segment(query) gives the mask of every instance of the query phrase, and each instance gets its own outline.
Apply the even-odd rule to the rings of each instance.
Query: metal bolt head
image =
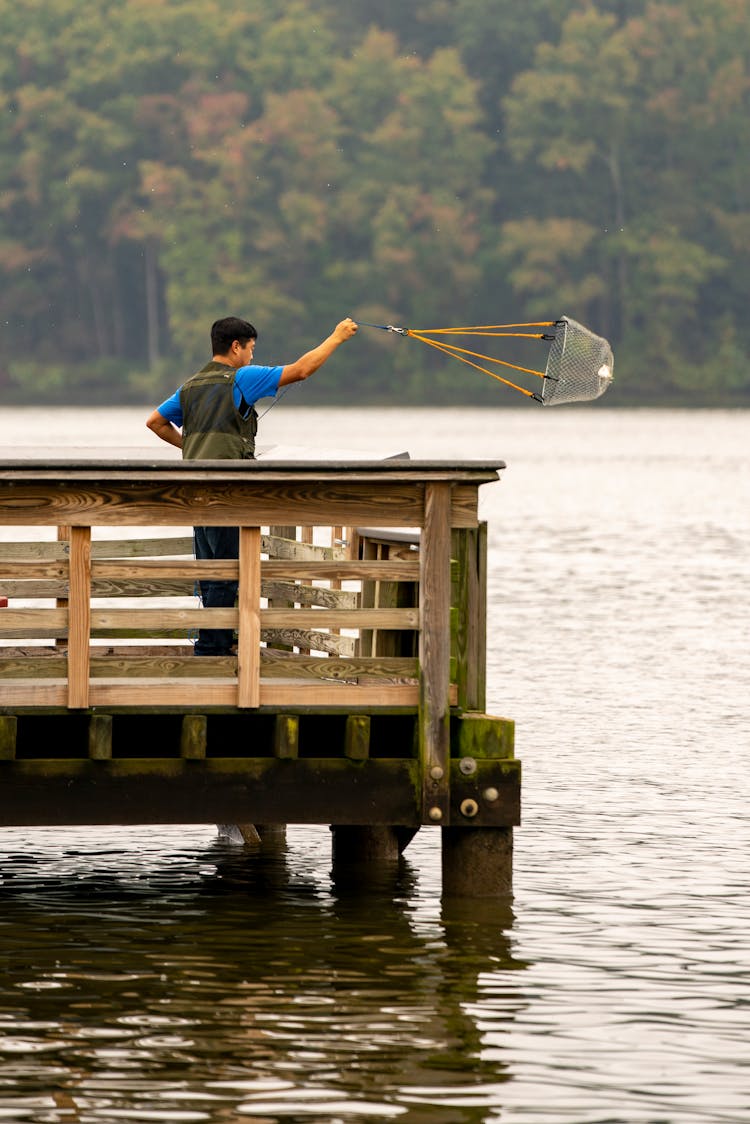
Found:
[[[499,797],[499,793],[496,787],[489,787],[484,790],[483,795],[485,800],[490,803],[497,801]]]
[[[438,822],[442,820],[442,812],[440,808],[435,806],[429,809],[429,818],[434,822]]]
[[[461,773],[468,776],[476,772],[477,767],[476,762],[472,757],[462,757],[460,760],[459,766]]]
[[[430,770],[430,776],[432,780],[438,781],[442,779],[444,775],[444,771],[442,767],[438,765],[434,765]]]
[[[461,813],[468,818],[474,817],[478,812],[478,805],[476,801],[468,797],[467,799],[463,800],[460,806]]]

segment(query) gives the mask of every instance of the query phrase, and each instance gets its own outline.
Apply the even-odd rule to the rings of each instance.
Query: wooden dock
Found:
[[[421,827],[442,829],[443,893],[485,897],[508,893],[512,882],[512,829],[520,819],[520,764],[513,754],[513,721],[485,714],[486,526],[478,518],[478,488],[498,480],[503,462],[449,464],[404,460],[337,462],[86,460],[0,460],[0,606],[0,700],[0,826],[171,823],[237,824],[270,844],[285,824],[328,824],[333,830],[333,862],[391,861]],[[239,561],[195,561],[190,530],[193,524],[240,526]],[[195,657],[190,640],[200,627],[234,628],[237,635],[237,657]],[[240,582],[233,609],[202,609],[195,584],[208,578]]]

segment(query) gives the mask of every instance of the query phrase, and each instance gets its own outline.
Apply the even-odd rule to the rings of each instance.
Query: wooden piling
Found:
[[[480,828],[456,826],[442,828],[442,890],[445,897],[496,898],[508,895],[512,892],[512,874],[513,832],[511,827]]]

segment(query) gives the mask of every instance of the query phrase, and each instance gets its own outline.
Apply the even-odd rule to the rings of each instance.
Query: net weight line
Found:
[[[363,326],[377,328],[418,340],[489,375],[507,386],[544,405],[556,405],[568,402],[593,400],[605,392],[612,380],[614,360],[610,343],[569,317],[565,316],[553,321],[462,327],[415,329],[364,323]],[[551,343],[545,370],[541,371],[467,349],[432,336],[470,335],[479,337],[535,339]],[[513,369],[540,378],[543,384],[539,393],[522,386],[477,363],[475,359]],[[516,329],[549,328],[551,332],[529,332]]]

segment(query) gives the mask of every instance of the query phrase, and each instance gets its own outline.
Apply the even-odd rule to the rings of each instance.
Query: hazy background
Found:
[[[732,405],[749,403],[750,184],[746,172],[750,119],[750,9],[746,0],[524,0],[381,0],[153,0],[0,0],[0,392],[5,402],[120,404],[157,402],[206,360],[212,319],[231,313],[248,317],[260,331],[256,362],[288,362],[324,337],[341,317],[418,328],[546,321],[570,315],[613,342],[616,378],[606,405]],[[522,396],[417,342],[366,328],[299,397],[300,404],[523,405]],[[544,343],[487,339],[466,344],[535,369],[545,364]]]

